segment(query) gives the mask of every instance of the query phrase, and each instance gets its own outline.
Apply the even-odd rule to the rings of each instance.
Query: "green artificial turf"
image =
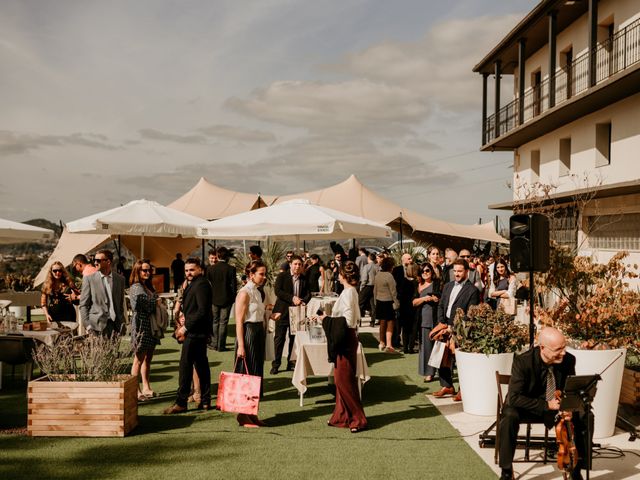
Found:
[[[353,435],[346,429],[329,428],[326,423],[333,409],[333,399],[325,378],[310,378],[304,407],[299,406],[298,393],[291,383],[291,371],[265,377],[265,397],[260,406],[260,418],[268,423],[268,428],[246,429],[238,426],[233,415],[215,411],[163,416],[162,410],[173,403],[177,382],[179,350],[172,337],[164,339],[152,362],[152,386],[162,396],[139,406],[139,425],[127,438],[35,438],[14,434],[0,434],[0,479],[52,479],[81,480],[97,478],[197,480],[202,479],[260,479],[264,478],[363,479],[495,478],[495,474],[468,446],[423,394],[439,386],[435,383],[425,385],[417,374],[417,355],[392,355],[378,352],[376,339],[368,333],[360,337],[365,347],[371,380],[363,387],[364,406],[370,429]],[[0,430],[26,425],[25,383],[5,375],[0,397]],[[215,394],[219,371],[232,369],[233,352],[209,352]]]

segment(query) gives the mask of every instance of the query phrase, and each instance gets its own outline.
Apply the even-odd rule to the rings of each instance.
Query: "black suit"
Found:
[[[540,347],[535,347],[514,358],[506,403],[503,409],[500,425],[500,467],[504,469],[512,469],[512,464],[520,423],[528,420],[537,421],[542,420],[548,428],[554,427],[556,411],[549,410],[546,398],[546,385],[547,367],[540,356]],[[563,390],[568,376],[575,374],[575,357],[567,352],[561,363],[552,365],[557,390]],[[582,460],[586,451],[586,427],[585,416],[573,415],[575,445]],[[581,460],[577,468],[585,468],[586,462]]]
[[[277,299],[272,313],[280,313],[281,315],[276,324],[274,339],[275,358],[271,365],[275,368],[279,368],[286,339],[287,332],[289,328],[289,307],[293,306],[294,288],[293,278],[289,271],[281,272],[276,278],[274,288]],[[304,275],[299,275],[299,287],[298,296],[304,303],[308,302],[311,296]],[[293,347],[294,336],[290,334],[289,337],[288,361],[290,361]]]
[[[438,319],[439,323],[446,323],[452,327],[456,312],[460,308],[466,314],[470,306],[479,304],[480,299],[478,289],[471,284],[468,280],[465,280],[460,291],[454,300],[451,310],[450,316],[446,316],[449,307],[452,291],[457,282],[449,282],[444,285],[441,298],[438,307]],[[453,388],[452,366],[450,367],[443,367],[439,368],[440,386]]]
[[[207,342],[212,332],[212,314],[211,310],[212,294],[211,287],[207,279],[202,276],[198,276],[187,286],[184,292],[182,308],[185,317],[186,337],[182,346],[179,368],[179,385],[176,404],[183,407],[187,407],[187,401],[190,393],[193,376],[193,367],[195,366],[201,385],[201,402],[207,404],[211,402],[211,383],[210,372],[207,355]]]
[[[415,295],[416,286],[415,282],[406,277],[405,267],[402,264],[393,268],[392,274],[396,283],[397,296],[399,303],[399,308],[397,314],[398,320],[394,326],[394,336],[392,346],[399,347],[400,343],[400,335],[402,335],[402,341],[405,354],[413,350],[416,334],[415,325],[416,327],[416,317],[412,302]]]
[[[226,347],[227,329],[231,308],[234,302],[237,291],[237,284],[236,269],[230,265],[225,261],[220,261],[213,265],[207,267],[206,275],[212,287],[213,334],[212,337],[212,343],[215,349],[219,351],[225,351]]]

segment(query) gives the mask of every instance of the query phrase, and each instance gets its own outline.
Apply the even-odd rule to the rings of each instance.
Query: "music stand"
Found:
[[[591,406],[597,390],[597,382],[601,380],[599,373],[594,375],[575,375],[567,377],[560,405],[560,411],[569,411],[581,413],[585,415],[586,425],[586,479],[589,480],[592,463],[592,454],[591,423],[590,419],[591,411]]]

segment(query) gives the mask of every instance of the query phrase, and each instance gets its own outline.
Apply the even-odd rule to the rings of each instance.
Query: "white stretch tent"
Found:
[[[0,244],[6,244],[46,240],[54,239],[54,233],[52,230],[4,219],[0,219]]]
[[[281,240],[307,240],[330,239],[371,238],[381,237],[390,238],[391,230],[382,224],[336,210],[312,204],[307,200],[298,199],[204,223],[198,228],[198,236],[202,238],[219,239],[243,239],[264,240],[268,238],[276,241]]]
[[[195,237],[197,232],[197,226],[202,223],[203,219],[162,205],[157,202],[142,199],[132,201],[125,205],[76,220],[67,224],[68,231],[72,233],[82,233],[120,235],[138,235],[141,239],[140,245],[141,257],[144,257],[144,239],[145,235],[152,237]]]

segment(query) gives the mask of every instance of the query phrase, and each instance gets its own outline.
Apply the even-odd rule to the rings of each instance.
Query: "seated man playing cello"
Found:
[[[566,352],[566,341],[563,334],[555,328],[546,327],[539,333],[538,346],[518,355],[514,359],[507,398],[498,427],[500,440],[499,451],[499,464],[502,470],[501,480],[514,479],[512,465],[520,423],[528,420],[537,421],[542,420],[547,428],[551,428],[555,425],[561,403],[555,391],[563,391],[567,376],[575,374],[576,357]],[[584,416],[573,414],[574,436],[579,459],[576,467],[571,474],[571,479],[582,479],[580,468],[587,468],[585,457],[586,447],[586,424]]]

